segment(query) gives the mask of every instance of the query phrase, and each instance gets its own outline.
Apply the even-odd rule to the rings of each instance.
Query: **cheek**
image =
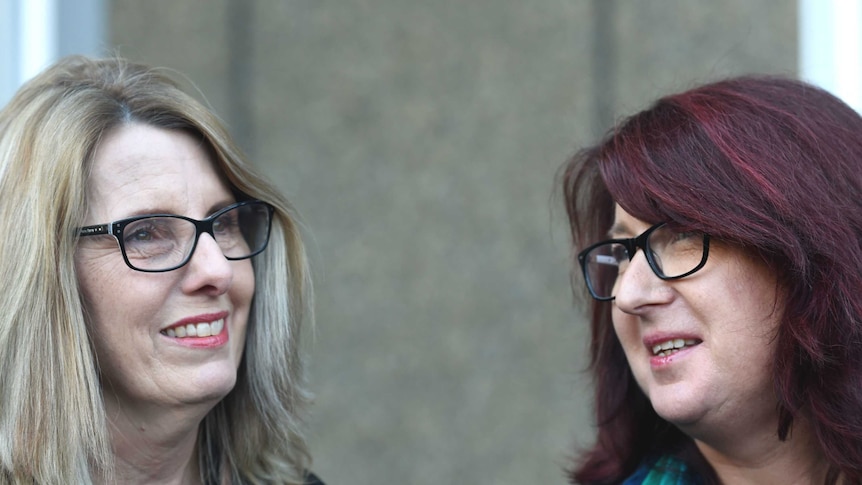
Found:
[[[613,328],[614,332],[627,354],[640,342],[640,337],[638,324],[633,317],[627,315],[614,307],[612,315]]]
[[[112,286],[110,282],[110,272],[104,270],[99,266],[90,261],[82,263],[79,257],[76,261],[77,277],[86,319],[88,326],[98,335],[104,325],[102,315],[110,313],[109,303],[115,301],[115,295],[111,294]]]
[[[122,342],[126,342],[136,334],[148,335],[153,325],[157,326],[162,305],[166,300],[166,296],[157,286],[139,278],[135,274],[129,275],[124,263],[120,260],[121,268],[110,259],[93,259],[77,258],[76,263],[77,276],[87,325],[98,354],[103,354],[113,348],[120,347]]]
[[[88,333],[90,335],[94,353],[100,365],[102,378],[107,376],[103,373],[107,370],[109,379],[113,379],[111,370],[119,370],[122,364],[124,347],[121,342],[127,342],[130,338],[128,327],[116,323],[127,321],[127,317],[124,313],[124,305],[123,294],[117,290],[117,285],[111,284],[110,271],[104,271],[98,266],[89,261],[87,264],[76,264],[79,285]]]
[[[615,308],[612,315],[614,332],[624,352],[627,364],[631,373],[641,390],[649,397],[650,370],[648,357],[643,346],[639,325],[635,318],[620,311]]]
[[[732,281],[725,290],[724,321],[729,322],[721,333],[723,337],[729,339],[735,337],[740,348],[759,349],[758,354],[767,359],[773,354],[778,330],[783,314],[784,303],[775,278],[762,267],[750,265],[745,271],[740,271],[727,281]]]
[[[247,322],[250,308],[254,295],[256,286],[254,270],[249,259],[236,262],[234,269],[234,275],[230,291],[230,298],[243,323],[243,327]]]
[[[238,300],[246,302],[246,305],[250,304],[252,298],[253,298],[256,286],[255,279],[255,273],[250,260],[243,260],[241,265],[235,271],[232,287],[232,292]]]
[[[233,306],[234,317],[232,319],[233,323],[231,328],[232,336],[231,340],[237,368],[239,367],[245,348],[251,303],[253,299],[255,290],[255,275],[249,260],[234,261],[234,275],[230,292],[230,299]]]

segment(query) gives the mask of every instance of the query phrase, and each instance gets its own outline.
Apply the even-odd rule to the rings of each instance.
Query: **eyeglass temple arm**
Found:
[[[102,224],[100,225],[90,226],[86,226],[79,229],[79,236],[111,235],[112,235],[111,228],[112,224]]]

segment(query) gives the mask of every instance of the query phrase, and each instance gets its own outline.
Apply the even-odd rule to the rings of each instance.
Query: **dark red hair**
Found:
[[[786,295],[774,359],[774,382],[780,416],[777,435],[785,440],[794,420],[807,420],[832,470],[829,481],[839,474],[850,483],[862,482],[862,117],[828,92],[799,81],[774,77],[740,77],[710,84],[660,99],[652,107],[624,121],[598,145],[579,152],[563,167],[562,184],[576,252],[586,245],[603,238],[611,225],[615,201],[631,215],[648,222],[670,221],[741,245],[765,260],[773,268]],[[656,415],[633,378],[611,324],[609,302],[591,302],[591,368],[595,380],[598,435],[595,445],[581,455],[570,477],[573,483],[619,483],[651,454],[673,454],[683,457],[710,482],[716,478],[689,438]]]

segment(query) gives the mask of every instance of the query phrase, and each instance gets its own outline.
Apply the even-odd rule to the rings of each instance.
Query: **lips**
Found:
[[[694,347],[704,342],[695,335],[689,333],[663,332],[644,336],[643,343],[648,353],[654,358],[665,358]]]
[[[178,339],[201,338],[211,337],[220,335],[225,329],[225,321],[229,314],[227,311],[217,313],[200,315],[184,318],[165,328],[160,331],[161,334],[170,338]]]
[[[695,339],[687,339],[678,338],[674,339],[670,339],[653,345],[651,347],[652,354],[655,356],[665,357],[678,352],[684,348],[694,346],[700,343],[700,341]]]
[[[190,323],[169,328],[165,330],[161,331],[162,334],[172,338],[180,338],[207,337],[220,334],[224,328],[224,319],[220,319],[212,322],[203,322],[195,324]]]

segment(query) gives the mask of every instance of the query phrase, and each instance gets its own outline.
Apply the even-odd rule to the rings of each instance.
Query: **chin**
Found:
[[[703,418],[706,412],[702,402],[678,394],[649,397],[655,411],[661,418],[677,426],[682,427],[693,425]]]
[[[703,416],[703,413],[698,413],[681,410],[660,410],[656,409],[656,413],[664,420],[680,428],[686,428],[691,427],[697,424]]]
[[[232,391],[236,384],[237,378],[237,373],[236,368],[228,365],[220,366],[214,365],[210,365],[200,370],[195,379],[193,386],[196,391],[196,398],[200,401],[221,400]]]

